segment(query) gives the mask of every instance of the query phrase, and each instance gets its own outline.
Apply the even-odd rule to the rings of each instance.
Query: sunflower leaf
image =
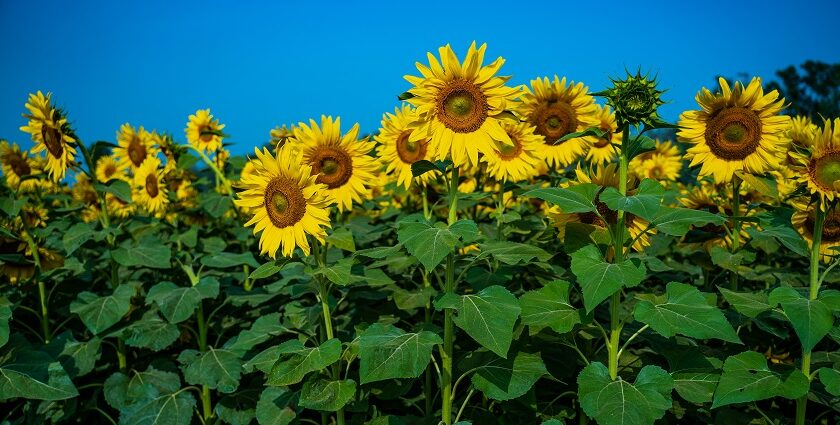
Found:
[[[646,277],[646,266],[637,259],[627,259],[618,264],[606,262],[597,246],[593,245],[588,245],[571,254],[571,269],[583,291],[584,305],[587,312],[591,311],[614,293],[624,287],[633,287],[639,284]]]
[[[611,380],[607,367],[599,362],[593,362],[584,368],[578,376],[578,393],[582,410],[602,425],[637,424],[652,424],[662,417],[672,406],[671,392],[674,386],[673,379],[666,371],[657,366],[644,366],[637,375],[635,382],[631,383],[619,377]]]
[[[525,196],[538,198],[558,206],[565,213],[579,213],[592,212],[596,211],[594,200],[601,187],[591,183],[586,183],[564,188],[559,188],[555,187],[534,189],[523,194]]]
[[[800,371],[792,367],[768,367],[767,360],[763,355],[757,352],[747,351],[727,358],[723,366],[723,371],[714,395],[712,409],[730,404],[756,401],[779,396],[791,399],[799,398],[808,392],[808,378]]]

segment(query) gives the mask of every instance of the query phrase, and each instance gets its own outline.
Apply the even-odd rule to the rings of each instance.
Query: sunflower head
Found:
[[[155,143],[154,135],[146,130],[141,126],[135,129],[130,124],[126,123],[122,125],[117,133],[117,142],[118,146],[113,149],[113,155],[119,169],[136,172],[148,158],[156,156],[159,150]]]
[[[29,99],[25,106],[30,113],[22,115],[28,119],[28,125],[19,128],[23,131],[29,133],[36,144],[31,153],[46,151],[47,160],[46,168],[54,182],[58,182],[64,178],[67,168],[72,165],[76,152],[74,145],[76,141],[76,137],[67,120],[65,113],[51,105],[51,93],[44,95],[39,91],[35,94],[30,94]]]
[[[95,172],[98,181],[104,183],[114,179],[119,180],[128,180],[124,169],[120,168],[117,158],[112,155],[105,155],[107,156],[102,156],[97,159]]]
[[[630,172],[640,179],[649,178],[662,181],[676,181],[679,177],[683,165],[682,158],[682,154],[676,144],[671,141],[661,141],[657,139],[654,141],[655,145],[655,149],[638,155],[631,160],[629,166]]]
[[[150,213],[160,217],[164,215],[167,206],[169,202],[168,195],[168,190],[163,179],[164,171],[160,166],[162,162],[156,157],[149,157],[144,162],[136,171],[134,177],[134,189],[132,198],[134,202],[143,207]]]
[[[409,105],[403,105],[402,108],[396,108],[394,114],[385,113],[382,118],[380,132],[373,138],[379,144],[378,155],[385,166],[387,175],[395,174],[398,184],[408,189],[413,181],[424,186],[434,178],[433,173],[426,173],[414,179],[411,167],[416,161],[432,159],[428,140],[412,140],[410,136],[414,130],[413,124],[419,119],[416,110]]]
[[[805,116],[796,116],[791,119],[789,128],[786,133],[787,138],[796,145],[804,147],[810,146],[813,142],[815,138],[815,133],[820,129],[817,125],[813,123],[809,117]]]
[[[523,181],[537,176],[540,169],[539,164],[544,161],[542,146],[543,139],[534,133],[535,128],[526,122],[517,122],[505,119],[503,123],[503,127],[510,138],[512,145],[497,142],[496,149],[490,154],[482,156],[482,160],[487,163],[487,172],[498,181]]]
[[[634,75],[628,72],[624,79],[611,79],[613,86],[603,93],[607,100],[608,104],[614,108],[619,129],[623,130],[626,126],[644,124],[650,126],[660,120],[656,109],[665,102],[660,98],[664,91],[658,89],[656,78],[650,78],[647,74],[643,76],[640,70]]]
[[[623,134],[618,131],[615,115],[608,106],[602,107],[597,104],[594,115],[597,120],[597,127],[606,133],[604,137],[588,136],[585,139],[589,144],[586,155],[586,159],[591,163],[610,163],[619,156],[614,145],[621,145]]]
[[[812,139],[807,147],[798,147],[790,152],[794,167],[799,176],[798,181],[805,183],[812,194],[822,198],[821,205],[823,209],[829,206],[840,196],[840,118],[835,118],[833,122],[829,120],[825,121],[823,127],[814,130]]]
[[[840,252],[835,248],[840,247],[840,211],[834,207],[826,209],[819,249],[822,262],[828,262],[837,257]],[[812,203],[809,203],[807,199],[796,199],[791,204],[794,208],[794,213],[790,219],[794,227],[803,237],[807,241],[809,246],[813,244],[814,240],[814,230],[816,219],[816,209]]]
[[[201,151],[208,151],[213,152],[222,147],[222,141],[225,135],[222,131],[226,125],[220,124],[218,119],[213,119],[213,115],[210,114],[210,109],[196,111],[195,115],[190,115],[188,121],[185,131],[188,142],[194,147]]]
[[[30,161],[29,156],[27,151],[22,151],[17,144],[11,144],[4,140],[0,140],[0,166],[6,179],[8,186],[17,190],[21,184],[21,180],[33,175],[33,167]]]

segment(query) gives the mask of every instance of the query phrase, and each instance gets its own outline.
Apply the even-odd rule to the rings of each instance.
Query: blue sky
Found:
[[[363,132],[376,131],[383,113],[399,105],[396,96],[409,88],[404,74],[418,74],[414,64],[442,44],[451,43],[461,58],[472,40],[488,43],[487,59],[503,56],[507,61],[501,74],[513,76],[512,83],[526,83],[534,77],[557,74],[584,82],[594,90],[604,89],[610,77],[638,67],[658,74],[670,103],[660,109],[666,119],[675,120],[681,110],[695,107],[694,96],[702,85],[710,86],[716,74],[735,76],[739,71],[772,79],[774,70],[809,59],[840,63],[839,1],[798,2],[774,0],[749,2],[631,2],[611,4],[604,1],[546,2],[357,2],[207,2],[165,1],[32,2],[0,0],[0,137],[31,147],[28,137],[20,131],[27,93],[37,90],[52,91],[56,102],[67,109],[80,137],[87,142],[115,139],[115,132],[123,122],[173,133],[181,140],[188,115],[200,108],[208,108],[224,123],[235,153],[244,153],[265,142],[272,127],[329,114],[341,116],[344,127],[359,121]]]

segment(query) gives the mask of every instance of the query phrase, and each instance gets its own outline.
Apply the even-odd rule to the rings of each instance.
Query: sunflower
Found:
[[[594,136],[588,136],[584,138],[589,144],[589,148],[586,152],[586,159],[590,164],[607,163],[614,161],[618,156],[616,149],[613,145],[622,143],[622,134],[617,131],[617,124],[615,114],[611,111],[609,106],[602,107],[596,104],[594,115],[598,122],[597,127],[606,132],[606,136],[602,138],[598,138]]]
[[[129,218],[135,211],[135,205],[129,202],[124,201],[117,196],[110,193],[106,193],[105,198],[108,211],[111,216],[119,218]]]
[[[312,167],[312,175],[317,174],[317,182],[327,185],[327,194],[336,201],[339,211],[350,210],[354,201],[359,202],[368,197],[370,185],[374,183],[380,164],[369,154],[376,145],[366,139],[358,141],[359,125],[355,124],[343,137],[340,130],[340,118],[333,119],[327,116],[321,116],[321,127],[312,119],[309,125],[301,122],[295,129],[294,143],[286,143],[290,148],[302,152],[303,161]]]
[[[163,179],[164,171],[160,168],[161,162],[157,157],[149,157],[144,162],[135,172],[134,179],[135,190],[133,192],[132,200],[143,207],[150,213],[156,216],[162,216],[164,213],[169,201],[168,196],[168,191]]]
[[[148,158],[155,157],[159,151],[156,145],[152,134],[147,131],[141,126],[137,129],[133,128],[130,124],[126,123],[122,125],[117,133],[117,138],[118,146],[113,149],[113,156],[117,163],[118,168],[122,170],[129,170],[135,174]]]
[[[729,216],[732,212],[731,208],[732,190],[731,185],[716,184],[708,180],[702,180],[696,185],[682,188],[678,199],[681,205],[685,208]],[[732,241],[732,223],[728,221],[721,225],[709,224],[695,229],[692,235],[683,240],[684,243],[700,243],[707,251],[716,246],[730,249]],[[750,238],[746,229],[755,224],[745,220],[741,225],[740,240],[742,244]],[[740,192],[743,200],[748,202],[752,195],[746,185],[741,185]],[[749,216],[755,214],[755,209],[746,210],[745,215]]]
[[[731,181],[736,170],[756,174],[761,174],[779,167],[788,143],[785,133],[789,125],[790,117],[778,114],[784,106],[784,100],[776,90],[765,94],[759,78],[753,78],[746,87],[737,81],[733,90],[724,78],[720,78],[721,93],[713,93],[704,87],[695,98],[702,109],[683,112],[680,117],[678,135],[679,139],[694,145],[686,151],[686,158],[691,160],[690,166],[702,165],[699,173],[701,177],[710,175],[719,183]]]
[[[87,223],[95,221],[99,218],[100,209],[99,198],[87,174],[81,173],[77,173],[75,177],[75,182],[71,190],[72,196],[75,201],[82,205],[80,216],[82,220]]]
[[[124,169],[120,168],[116,157],[111,155],[106,156],[102,156],[97,159],[95,172],[97,180],[100,182],[105,183],[111,180],[127,180]]]
[[[795,144],[801,146],[810,146],[814,139],[816,131],[819,131],[819,127],[811,121],[810,117],[804,116],[796,116],[791,119],[790,125],[786,132],[786,137],[791,140]]]
[[[832,126],[832,121],[826,120],[822,129],[818,129],[814,131],[812,140],[808,147],[791,151],[790,154],[797,172],[799,182],[805,183],[811,194],[817,194],[822,200],[820,207],[824,209],[840,195],[840,118],[835,118]]]
[[[28,244],[12,239],[4,237],[0,237],[0,254],[17,254],[24,258],[15,261],[15,256],[4,255],[4,260],[0,265],[0,275],[7,277],[12,285],[15,285],[31,279],[35,273],[35,264],[31,249]],[[38,247],[39,259],[41,271],[44,272],[54,269],[63,265],[64,259],[62,256],[55,252],[42,247]]]
[[[405,75],[405,79],[414,86],[408,92],[413,96],[407,101],[415,106],[420,119],[417,129],[410,134],[409,142],[424,142],[429,140],[433,157],[441,161],[450,156],[456,167],[478,163],[478,153],[491,154],[497,145],[493,142],[512,143],[497,119],[518,96],[520,89],[504,86],[510,77],[495,76],[505,61],[500,57],[487,66],[483,66],[486,43],[477,48],[474,41],[470,46],[463,64],[459,60],[450,45],[439,48],[440,62],[432,53],[428,53],[429,66],[415,63],[423,77]]]
[[[288,128],[284,124],[282,127],[278,126],[271,130],[270,131],[270,138],[269,142],[275,149],[279,149],[288,141],[294,137],[294,131],[295,127]]]
[[[840,212],[836,208],[832,208],[827,211],[825,216],[819,250],[822,262],[829,262],[838,255],[840,251],[832,248],[840,247]],[[813,233],[816,216],[816,208],[809,206],[807,201],[803,200],[797,200],[790,203],[794,208],[794,212],[791,218],[791,222],[794,227],[807,242],[809,247],[813,244]]]
[[[536,129],[535,133],[544,137],[544,155],[548,163],[554,167],[564,167],[570,165],[583,155],[591,144],[589,139],[581,137],[571,139],[561,142],[556,142],[565,135],[601,125],[595,115],[597,111],[593,96],[588,94],[588,88],[581,83],[567,82],[565,77],[561,80],[555,75],[553,81],[546,78],[531,80],[531,89],[526,89],[519,111]]]
[[[76,139],[63,112],[51,106],[51,92],[44,96],[40,90],[35,94],[30,94],[28,101],[25,106],[31,113],[22,115],[29,120],[28,125],[19,128],[23,131],[29,133],[36,144],[30,152],[35,154],[46,150],[47,158],[46,170],[54,181],[59,181],[64,178],[68,166],[72,164],[76,153],[75,147]]]
[[[482,160],[487,163],[487,172],[497,180],[502,181],[521,181],[535,177],[539,169],[538,164],[543,162],[542,138],[534,134],[534,127],[526,122],[515,122],[507,119],[502,121],[503,128],[510,138],[512,145],[496,142],[496,147],[492,153],[483,155]]]
[[[274,259],[279,248],[283,257],[290,257],[297,246],[307,255],[311,250],[306,235],[311,235],[322,244],[326,235],[325,227],[330,227],[329,214],[329,207],[334,201],[326,184],[316,182],[320,176],[313,173],[313,167],[304,162],[301,152],[286,145],[277,151],[276,156],[272,156],[268,149],[255,149],[256,158],[250,161],[256,162],[255,167],[256,173],[243,176],[242,185],[245,190],[239,191],[239,198],[234,202],[239,206],[252,212],[253,216],[244,226],[255,225],[254,234],[261,232],[260,241],[261,254],[267,254]]]
[[[380,132],[373,138],[381,145],[378,151],[378,157],[387,165],[386,174],[396,174],[397,183],[408,189],[413,181],[424,187],[429,181],[436,179],[434,173],[425,173],[414,180],[411,167],[414,162],[431,159],[428,140],[413,141],[409,140],[413,129],[409,126],[419,119],[416,110],[407,104],[400,108],[396,108],[394,114],[387,113],[383,115]]]
[[[629,164],[629,169],[638,179],[651,178],[657,180],[661,180],[676,181],[679,177],[682,166],[682,155],[678,147],[672,141],[663,141],[655,140],[655,148],[653,151],[645,152],[633,158]]]
[[[21,151],[17,144],[11,144],[4,140],[0,141],[0,168],[6,178],[6,183],[10,188],[24,192],[28,192],[34,190],[38,185],[39,179],[31,177],[40,174],[40,170],[37,169],[34,162],[29,156],[27,151]]]
[[[221,130],[226,126],[219,123],[218,119],[214,120],[209,108],[204,110],[197,110],[194,115],[190,115],[185,131],[188,142],[194,147],[203,152],[207,151],[214,152],[222,147],[222,140],[224,136]]]

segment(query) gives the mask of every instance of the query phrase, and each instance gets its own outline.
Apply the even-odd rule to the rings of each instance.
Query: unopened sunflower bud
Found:
[[[657,82],[655,78],[648,78],[647,74],[643,76],[639,71],[636,75],[629,74],[623,79],[618,80],[612,79],[613,87],[600,94],[607,98],[607,103],[614,108],[619,129],[623,129],[629,125],[643,124],[653,126],[660,121],[656,109],[665,102],[660,97],[664,91],[657,89]]]

